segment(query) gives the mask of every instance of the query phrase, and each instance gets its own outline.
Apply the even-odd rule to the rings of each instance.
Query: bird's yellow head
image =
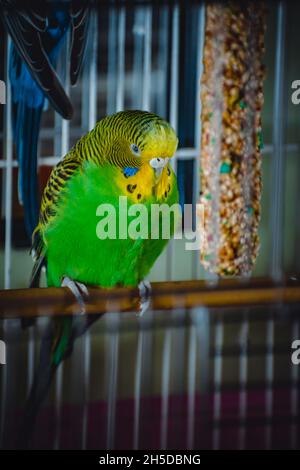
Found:
[[[128,111],[123,111],[107,117],[100,121],[101,131],[105,138],[100,140],[105,143],[105,147],[106,158],[113,164],[120,167],[140,168],[144,165],[150,165],[157,176],[158,176],[169,161],[169,159],[173,157],[178,145],[178,139],[175,132],[170,124],[157,115],[149,112],[132,110]]]

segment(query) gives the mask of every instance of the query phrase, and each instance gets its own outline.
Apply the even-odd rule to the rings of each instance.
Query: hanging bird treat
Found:
[[[200,200],[204,208],[204,230],[201,247],[201,260],[205,268],[220,275],[241,275],[250,273],[256,259],[259,247],[258,230],[260,215],[261,177],[261,152],[262,145],[261,122],[261,112],[263,101],[263,91],[264,69],[262,62],[264,51],[265,9],[261,2],[230,2],[226,4],[212,4],[207,6],[201,95],[202,107],[201,170],[201,193]]]

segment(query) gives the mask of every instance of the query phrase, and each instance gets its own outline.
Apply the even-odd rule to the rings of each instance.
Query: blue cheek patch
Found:
[[[130,167],[126,167],[123,169],[123,173],[125,177],[127,177],[134,176],[139,170],[139,168]]]

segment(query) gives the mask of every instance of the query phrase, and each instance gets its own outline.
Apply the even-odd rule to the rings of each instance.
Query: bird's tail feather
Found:
[[[18,182],[19,198],[24,208],[25,226],[28,235],[30,238],[38,222],[39,207],[38,184],[37,161],[37,150],[42,108],[41,106],[35,108],[27,106],[24,102],[14,103],[13,110],[13,127],[15,134],[15,138],[17,154],[19,165],[19,178]]]

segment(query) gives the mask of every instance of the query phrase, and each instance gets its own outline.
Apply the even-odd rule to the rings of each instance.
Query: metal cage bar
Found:
[[[285,85],[285,38],[286,16],[286,7],[285,2],[279,1],[277,8],[276,54],[275,65],[274,94],[273,127],[273,146],[272,173],[273,189],[272,193],[273,201],[271,208],[271,219],[272,235],[271,244],[272,248],[271,271],[274,278],[278,279],[282,274],[283,250],[283,187],[284,181],[283,177],[284,161],[284,149],[285,123],[284,107],[283,105],[285,93],[284,89]]]
[[[11,286],[11,264],[12,242],[11,238],[12,236],[12,206],[13,184],[13,147],[12,138],[11,115],[11,98],[10,87],[7,87],[6,95],[5,118],[5,185],[5,236],[4,259],[4,285],[5,289],[9,289]],[[8,58],[11,41],[8,37],[7,43],[6,74],[6,83],[9,83],[8,66]]]
[[[213,432],[213,449],[217,450],[220,448],[221,432],[221,427],[220,423],[222,414],[221,404],[222,394],[221,389],[222,379],[222,375],[223,359],[222,352],[224,336],[224,328],[223,321],[219,320],[215,327],[215,343],[214,341],[215,348],[214,371],[214,387],[213,410],[214,427]]]

